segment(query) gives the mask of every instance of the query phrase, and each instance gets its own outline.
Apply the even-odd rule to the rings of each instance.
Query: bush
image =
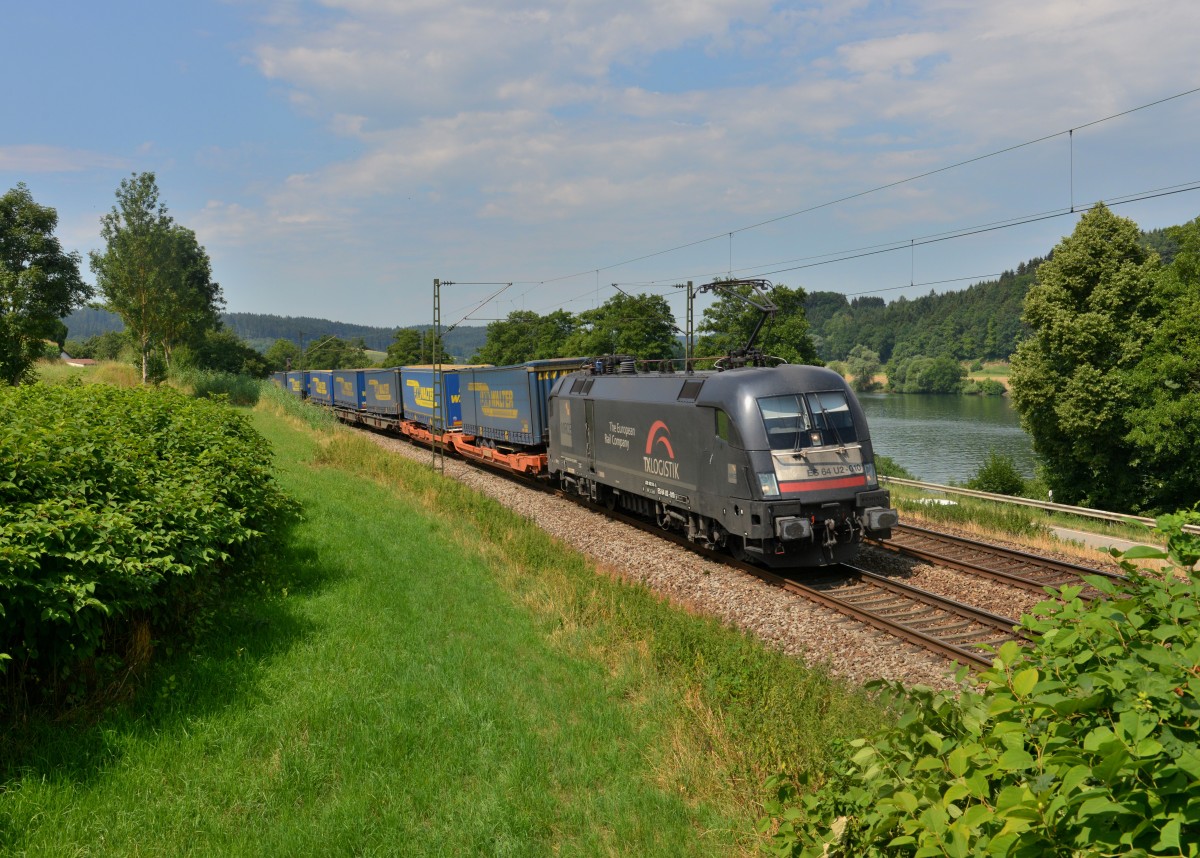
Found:
[[[244,416],[217,402],[190,399],[169,388],[126,389],[77,383],[0,389],[0,652],[0,671],[8,665],[10,701],[76,690],[74,677],[100,654],[108,656],[133,625],[149,626],[159,636],[183,635],[221,588],[242,576],[266,536],[292,509],[269,472],[270,450]]]
[[[258,379],[245,375],[191,368],[174,370],[170,375],[173,381],[191,390],[194,396],[201,398],[225,398],[231,405],[252,406],[258,402],[263,383]]]
[[[960,696],[880,682],[873,687],[893,697],[897,720],[870,739],[852,742],[839,762],[829,768],[818,791],[799,799],[796,785],[779,776],[770,783],[777,793],[762,828],[775,830],[771,848],[778,855],[833,856],[932,855],[1195,855],[1200,837],[1200,803],[1195,798],[1200,771],[1200,573],[1191,568],[1167,569],[1165,576],[1136,571],[1132,559],[1168,556],[1150,549],[1133,549],[1124,556],[1128,582],[1087,578],[1106,598],[1082,602],[1079,586],[1065,587],[1023,620],[1024,627],[1038,635],[1032,648],[1004,644],[991,669],[979,675],[987,694],[963,689]],[[1171,545],[1171,559],[1187,568],[1200,556],[1200,540],[1186,541],[1179,525],[1200,515],[1194,512],[1158,520]]]
[[[1025,480],[1018,470],[1012,457],[991,450],[986,461],[966,483],[966,487],[974,490],[1020,497],[1026,489]]]
[[[970,380],[963,388],[962,392],[967,395],[1002,396],[1006,394],[1007,390],[1001,382],[993,379]]]
[[[915,476],[892,458],[888,456],[876,453],[874,457],[875,466],[878,474],[882,476],[894,477],[902,479],[917,480]]]

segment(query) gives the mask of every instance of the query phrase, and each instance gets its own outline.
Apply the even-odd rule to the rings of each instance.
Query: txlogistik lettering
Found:
[[[673,461],[660,459],[648,456],[643,456],[644,472],[658,476],[676,480],[680,479],[678,463]]]

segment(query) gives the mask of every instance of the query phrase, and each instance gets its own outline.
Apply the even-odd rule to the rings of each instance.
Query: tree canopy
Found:
[[[393,342],[387,347],[386,366],[399,366],[432,364],[436,362],[445,363],[454,363],[453,357],[446,351],[444,339],[440,342],[436,342],[436,353],[434,348],[436,339],[432,329],[402,328],[395,331]]]
[[[141,355],[143,381],[148,379],[151,354],[158,348],[169,366],[172,351],[177,345],[202,338],[205,331],[219,327],[219,311],[223,301],[219,285],[211,281],[210,259],[193,232],[175,223],[160,200],[154,173],[144,172],[122,180],[116,193],[117,203],[101,220],[101,235],[106,245],[105,252],[91,251],[90,261],[108,308],[121,316]]]
[[[1195,469],[1200,462],[1196,447],[1196,405],[1200,404],[1200,348],[1196,341],[1200,312],[1192,251],[1182,249],[1169,269],[1162,268],[1158,256],[1142,242],[1136,225],[1099,205],[1084,215],[1039,271],[1039,279],[1025,300],[1025,320],[1032,332],[1014,356],[1011,377],[1013,400],[1043,462],[1047,483],[1062,500],[1120,510],[1143,510],[1195,503]],[[1199,241],[1195,222],[1178,230],[1181,245]]]
[[[328,336],[311,343],[304,351],[301,361],[301,368],[310,369],[339,369],[363,367],[367,364],[364,344],[360,338],[349,342],[335,336]]]
[[[768,296],[777,308],[776,314],[761,330],[755,346],[765,354],[780,358],[790,363],[820,363],[810,332],[805,308],[806,294],[802,288],[790,288],[782,284],[775,284],[768,291]],[[697,345],[697,355],[702,356],[717,356],[744,347],[762,316],[761,310],[727,292],[721,292],[714,303],[705,309],[698,330],[702,335]],[[752,289],[747,284],[731,287],[739,296],[750,297]]]
[[[34,363],[43,351],[43,339],[54,340],[61,349],[67,332],[60,319],[91,296],[93,290],[80,278],[80,254],[64,252],[54,233],[59,221],[55,209],[37,204],[26,186],[19,183],[0,198],[0,380],[13,385],[29,378]]]
[[[563,310],[557,310],[543,316],[527,309],[510,312],[506,319],[488,323],[486,342],[475,354],[473,360],[478,363],[488,363],[496,365],[511,365],[529,360],[542,359],[565,356],[565,344],[578,325],[578,321],[574,315]]]
[[[675,319],[664,296],[643,294],[629,295],[621,291],[599,307],[578,313],[578,326],[564,343],[562,356],[594,356],[606,354],[627,354],[643,360],[658,360],[674,357],[678,351],[675,335]]]

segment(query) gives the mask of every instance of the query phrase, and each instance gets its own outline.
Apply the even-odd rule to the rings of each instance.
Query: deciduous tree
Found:
[[[444,339],[437,343],[436,355],[433,347],[435,338],[432,329],[403,328],[397,330],[393,342],[387,347],[386,366],[406,366],[432,364],[436,362],[445,363],[454,363],[454,359],[445,349]]]
[[[511,312],[506,319],[492,322],[487,326],[487,338],[484,346],[477,351],[473,358],[474,362],[498,365],[509,365],[535,359],[544,359],[565,356],[566,341],[579,325],[576,317],[563,310],[556,310],[544,317],[532,311],[521,310]]]
[[[29,378],[35,361],[43,352],[43,339],[52,339],[61,347],[67,333],[60,319],[90,297],[93,290],[80,278],[80,254],[64,252],[54,233],[58,220],[55,209],[37,204],[26,186],[20,183],[0,198],[0,381],[13,385]]]
[[[764,353],[792,363],[820,363],[810,333],[805,308],[806,293],[802,288],[790,288],[781,284],[774,284],[767,295],[777,308],[775,316],[762,329],[755,345]],[[704,310],[699,330],[703,335],[698,346],[698,353],[706,355],[719,355],[745,346],[762,315],[759,309],[729,294],[719,294],[716,301]],[[740,294],[750,296],[750,286],[733,287]]]
[[[1051,259],[1038,268],[1038,280],[1026,296],[1024,318],[1033,334],[1019,346],[1013,361],[1010,382],[1014,403],[1044,465],[1046,482],[1060,500],[1124,510],[1145,506],[1138,447],[1128,439],[1131,429],[1129,416],[1138,399],[1130,381],[1162,310],[1154,287],[1159,268],[1158,257],[1142,246],[1137,226],[1100,205],[1083,215],[1073,233],[1056,246]]]
[[[101,236],[107,245],[104,252],[93,251],[89,258],[108,309],[119,314],[140,352],[143,382],[148,379],[151,353],[160,347],[167,362],[175,345],[202,337],[205,331],[216,328],[222,302],[220,286],[212,281],[208,256],[191,231],[175,223],[160,200],[154,173],[144,172],[122,180],[116,193],[117,205],[101,219]]]
[[[678,350],[674,317],[665,298],[658,295],[641,294],[631,295],[619,292],[599,307],[581,312],[578,316],[578,328],[563,344],[564,356],[593,356],[607,354],[627,354],[643,360],[658,360],[674,357]]]

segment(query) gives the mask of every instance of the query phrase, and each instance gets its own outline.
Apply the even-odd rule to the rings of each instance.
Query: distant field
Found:
[[[988,378],[998,381],[1004,384],[1006,388],[1009,386],[1010,363],[1006,361],[997,361],[993,362],[985,362],[982,370],[968,370],[968,378],[974,380]]]

